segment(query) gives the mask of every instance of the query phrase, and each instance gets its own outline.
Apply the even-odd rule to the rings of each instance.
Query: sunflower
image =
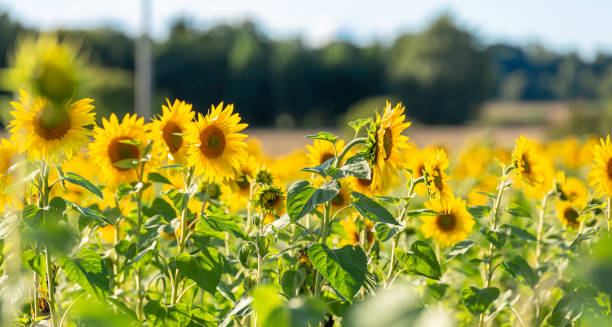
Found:
[[[273,185],[275,181],[274,175],[272,174],[271,170],[264,165],[258,168],[255,174],[255,182],[260,185]]]
[[[612,143],[610,140],[610,136],[608,135],[605,141],[601,139],[599,144],[592,147],[593,159],[591,166],[592,169],[589,174],[589,185],[593,186],[597,194],[606,196],[607,198],[612,196]]]
[[[444,172],[449,166],[449,161],[446,152],[442,149],[436,149],[436,150],[429,159],[425,161],[424,168],[425,183],[432,198],[452,198],[452,191],[448,181],[451,178]]]
[[[16,146],[9,140],[2,138],[0,141],[0,212],[4,212],[5,206],[13,206],[17,205],[17,199],[12,192],[6,192],[6,188],[14,183],[14,179],[13,174],[7,174],[8,169],[17,162],[18,156],[18,152]]]
[[[223,182],[234,178],[246,153],[246,144],[243,140],[248,136],[239,132],[246,128],[247,124],[240,123],[241,118],[237,113],[233,113],[234,106],[231,104],[223,108],[223,101],[216,107],[213,106],[206,116],[199,114],[197,122],[193,124],[186,139],[189,143],[188,156],[188,161],[189,165],[194,166],[196,174],[203,175],[205,179],[217,182]]]
[[[437,215],[427,216],[421,216],[422,221],[421,230],[426,238],[433,238],[443,246],[451,246],[467,238],[471,232],[475,223],[473,218],[466,208],[466,201],[460,198],[455,198],[451,195],[450,197],[445,199],[439,198],[432,199],[425,203],[425,207],[438,213]]]
[[[360,237],[358,228],[359,220],[361,216],[357,213],[352,213],[354,214],[340,221],[340,225],[341,225],[344,231],[344,235],[340,241],[340,246],[349,245],[354,245],[360,243]],[[374,233],[371,231],[374,229],[374,225],[372,221],[365,219],[366,237],[368,244],[372,244],[374,240]]]
[[[152,121],[151,126],[152,137],[158,153],[162,159],[166,158],[171,162],[182,164],[186,163],[187,149],[188,147],[181,134],[186,133],[194,118],[195,114],[192,110],[192,105],[176,99],[172,105],[167,98],[167,105],[162,105],[162,115]]]
[[[307,156],[309,160],[309,165],[313,167],[318,166],[333,158],[343,150],[344,146],[344,140],[339,140],[334,144],[330,142],[318,139],[315,139],[312,145],[307,145],[306,147],[308,150]]]
[[[552,175],[552,164],[545,155],[542,154],[542,150],[539,145],[523,136],[516,140],[516,145],[512,153],[512,161],[515,168],[515,175],[518,182],[527,187],[527,190],[535,196],[540,195],[551,189]]]
[[[95,114],[92,110],[94,106],[90,103],[94,100],[87,98],[72,103],[68,102],[64,104],[53,104],[45,98],[39,97],[31,99],[28,93],[21,89],[19,102],[10,102],[14,109],[11,114],[14,118],[8,126],[14,142],[20,144],[22,149],[27,149],[28,157],[32,160],[44,159],[55,163],[61,161],[65,158],[71,158],[72,154],[78,152],[81,146],[86,146],[89,141],[88,137],[91,133],[87,127],[94,124]]]
[[[108,186],[114,186],[122,182],[132,182],[138,180],[134,169],[121,168],[114,165],[121,160],[133,159],[138,160],[142,157],[140,146],[127,141],[135,141],[144,146],[147,142],[147,135],[143,117],[139,118],[135,115],[126,114],[120,124],[115,114],[111,114],[110,119],[102,119],[102,127],[98,126],[94,127],[94,140],[89,147],[89,155],[94,162],[100,167],[100,180],[106,182]]]
[[[339,192],[331,201],[331,215],[333,215],[344,208],[350,206],[351,200],[351,194],[352,188],[351,184],[349,180],[345,180],[341,183],[341,187]]]
[[[564,172],[557,172],[557,187],[559,194],[559,198],[563,201],[567,201],[574,205],[581,206],[585,206],[588,195],[588,192],[586,187],[583,182],[579,179],[574,177],[566,177]]]
[[[564,226],[566,226],[577,229],[580,227],[580,209],[568,201],[557,201],[556,205],[557,215],[561,221]]]
[[[281,189],[281,188],[271,185],[264,185],[258,192],[256,196],[256,204],[263,212],[267,214],[271,214],[275,216],[280,216],[285,210],[285,195]]]
[[[257,163],[255,158],[251,156],[248,156],[245,161],[241,164],[237,174],[230,184],[232,188],[240,197],[248,199],[250,196],[251,188],[251,184],[255,177],[257,167]],[[261,180],[264,176],[259,176]]]
[[[404,122],[405,118],[404,112],[405,108],[400,102],[394,107],[387,101],[382,117],[378,114],[374,123],[370,124],[370,129],[368,135],[368,144],[364,149],[364,153],[369,160],[373,170],[372,182],[371,189],[382,192],[388,188],[391,181],[401,167],[404,160],[403,152],[409,148],[408,137],[401,133],[410,126],[411,122]]]

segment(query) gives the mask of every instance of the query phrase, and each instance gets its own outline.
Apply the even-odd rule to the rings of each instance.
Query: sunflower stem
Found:
[[[334,168],[338,168],[344,157],[348,152],[351,148],[357,145],[366,143],[368,139],[366,138],[355,138],[345,146],[341,153],[338,155],[336,160],[334,164]]]
[[[552,195],[552,191],[545,194],[541,201],[541,206],[538,219],[537,234],[537,242],[535,264],[536,268],[539,268],[540,264],[540,259],[542,251],[542,238],[544,221],[544,217],[548,200],[548,198]]]
[[[51,327],[56,327],[57,323],[55,307],[55,298],[54,289],[55,291],[54,278],[52,272],[51,255],[47,246],[44,246],[45,261],[46,269],[47,293],[47,302],[49,307]],[[40,208],[46,208],[49,203],[49,196],[50,192],[49,179],[50,167],[47,162],[43,160],[41,166],[41,178],[42,190]],[[43,223],[47,225],[46,216],[46,211],[42,211],[43,219]]]
[[[607,231],[610,232],[610,228],[612,217],[612,197],[609,197],[607,203],[607,215],[606,219],[607,227]]]
[[[329,201],[324,204],[324,212],[321,230],[321,244],[325,244],[326,242],[328,230],[328,223],[330,212],[331,202]],[[322,290],[323,278],[322,274],[317,270],[315,281],[315,296],[319,296]]]
[[[497,229],[497,225],[500,217],[500,208],[504,190],[510,185],[506,183],[506,178],[512,168],[506,167],[502,168],[503,173],[497,188],[497,195],[494,202],[494,205],[490,223],[491,223],[491,230],[494,231]],[[493,278],[494,268],[492,262],[494,255],[495,249],[494,245],[490,242],[487,258],[485,262],[484,273],[484,279],[483,283],[484,288],[488,288],[491,284],[492,278]],[[478,327],[482,327],[484,324],[485,313],[484,312],[480,314]]]

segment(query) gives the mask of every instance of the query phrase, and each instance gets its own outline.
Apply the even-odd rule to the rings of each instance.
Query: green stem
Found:
[[[47,288],[48,294],[47,301],[49,306],[51,327],[56,327],[57,323],[55,307],[55,290],[54,279],[52,275],[52,270],[51,255],[47,246],[45,246],[44,249],[46,270]],[[42,193],[40,207],[46,210],[49,203],[49,197],[50,191],[49,180],[50,166],[43,159],[42,163],[41,172]],[[43,220],[46,225],[47,223],[45,211],[43,211]]]
[[[142,162],[139,167],[136,168],[136,172],[138,177],[138,184],[140,188],[137,193],[136,197],[137,207],[137,216],[136,239],[136,253],[139,254],[141,245],[140,243],[141,231],[143,222],[142,205],[142,199],[144,188],[143,176],[144,172],[144,168],[145,162]],[[142,310],[143,304],[143,297],[141,269],[139,265],[136,265],[136,274],[135,278],[136,286],[136,294],[137,298],[136,305],[136,314],[139,320],[143,320],[143,314]],[[137,170],[140,168],[140,171]]]
[[[503,193],[507,186],[506,183],[506,177],[510,170],[505,167],[503,169],[503,174],[500,182],[498,186],[498,192],[494,204],[492,216],[490,223],[491,223],[491,230],[494,231],[497,229],[497,225],[501,214],[500,211],[500,207],[503,195]],[[487,257],[487,261],[485,263],[485,273],[484,288],[490,287],[494,271],[494,266],[493,268],[492,262],[495,250],[494,245],[490,243]],[[484,324],[485,313],[484,312],[480,314],[478,327],[482,327]]]
[[[354,139],[345,146],[341,153],[337,156],[337,160],[335,162],[333,167],[338,168],[344,157],[348,152],[351,148],[357,145],[366,143],[368,139],[366,138],[357,138],[355,139]]]
[[[540,211],[538,220],[537,235],[536,259],[536,268],[540,267],[540,259],[542,251],[542,238],[545,212],[548,199],[552,193],[549,192],[542,198]]]
[[[611,212],[612,206],[612,197],[609,197],[607,203],[607,214],[606,219],[607,227],[607,231],[610,232],[610,228],[612,217],[612,210]]]

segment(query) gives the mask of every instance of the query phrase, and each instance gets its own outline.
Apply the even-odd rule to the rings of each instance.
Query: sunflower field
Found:
[[[484,140],[454,150],[438,146],[419,147],[410,140],[410,124],[401,103],[388,103],[383,108],[372,108],[372,115],[349,123],[355,135],[345,140],[327,131],[306,136],[312,144],[283,157],[266,158],[258,141],[244,133],[248,125],[240,117],[238,104],[217,103],[200,114],[187,102],[172,99],[161,105],[161,113],[149,120],[134,114],[96,118],[94,98],[74,98],[79,83],[74,71],[76,57],[64,54],[63,44],[46,40],[38,51],[56,51],[27,62],[16,61],[20,90],[12,104],[7,133],[0,141],[0,321],[8,326],[425,326],[610,326],[612,281],[611,199],[612,195],[612,143],[609,137],[572,137],[543,144],[517,134],[514,148],[504,148]]]

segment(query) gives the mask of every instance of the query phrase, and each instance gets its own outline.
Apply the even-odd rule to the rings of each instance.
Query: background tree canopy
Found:
[[[360,45],[339,39],[319,48],[308,47],[301,38],[274,40],[267,37],[251,22],[234,25],[218,25],[208,29],[195,28],[182,19],[174,24],[167,39],[155,41],[154,71],[155,75],[155,111],[164,98],[180,98],[192,103],[202,113],[212,104],[221,101],[236,103],[240,112],[250,124],[263,126],[275,124],[305,126],[330,125],[336,122],[322,117],[341,117],[353,105],[383,96],[404,101],[411,119],[428,124],[461,124],[475,117],[482,103],[489,99],[525,100],[594,99],[612,95],[612,56],[600,54],[589,63],[573,53],[557,54],[538,46],[520,47],[504,44],[482,45],[474,35],[456,25],[449,16],[441,16],[420,33],[399,35],[391,44],[376,43]],[[92,30],[61,30],[59,36],[81,41],[83,51],[97,68],[87,87],[88,96],[94,97],[99,111],[123,113],[133,110],[134,39],[111,27]],[[0,67],[6,67],[12,50],[20,35],[37,32],[23,27],[3,13],[0,17]],[[11,90],[5,86],[5,97]]]

